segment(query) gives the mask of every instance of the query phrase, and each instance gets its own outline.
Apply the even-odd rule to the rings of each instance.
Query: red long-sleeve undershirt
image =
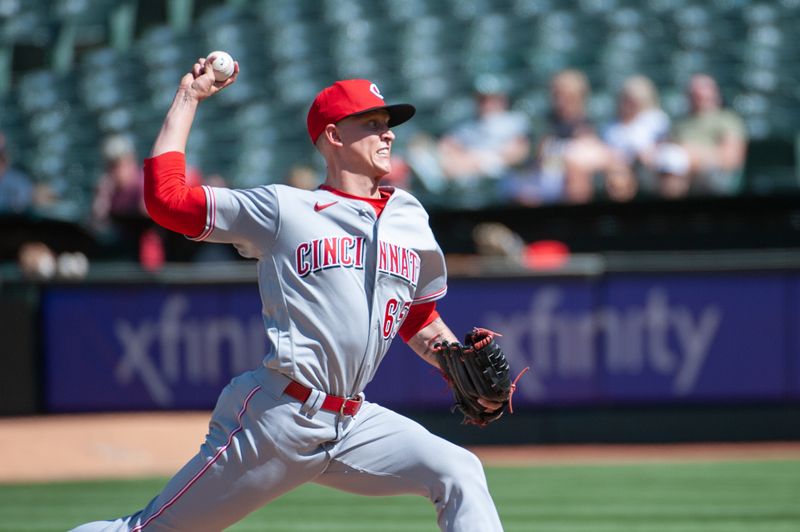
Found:
[[[204,231],[207,217],[207,202],[205,193],[200,186],[190,187],[186,185],[186,167],[184,154],[179,152],[169,152],[144,160],[144,196],[146,209],[154,221],[167,229],[192,237],[197,237]]]
[[[206,195],[201,186],[186,186],[186,168],[184,153],[172,151],[144,160],[144,196],[146,209],[155,222],[168,229],[194,238],[204,232],[207,216],[207,202]],[[405,343],[439,316],[434,301],[411,306],[408,315],[399,330],[399,334]],[[341,196],[361,200],[371,204],[379,217],[391,195],[383,191],[378,199],[357,197],[329,187],[323,187],[328,191]]]

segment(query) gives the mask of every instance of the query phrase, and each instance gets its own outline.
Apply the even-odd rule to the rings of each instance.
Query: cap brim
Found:
[[[370,108],[348,116],[356,116],[378,110],[386,110],[389,114],[389,127],[394,127],[407,121],[413,117],[416,112],[416,108],[410,104],[402,103]]]

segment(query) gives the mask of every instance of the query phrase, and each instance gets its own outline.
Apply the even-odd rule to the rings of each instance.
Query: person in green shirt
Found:
[[[718,85],[713,78],[705,74],[697,74],[690,79],[687,92],[691,108],[690,114],[675,124],[672,133],[673,140],[685,149],[689,157],[692,189],[698,192],[724,195],[737,193],[741,188],[747,143],[747,135],[743,121],[734,111],[724,108]]]

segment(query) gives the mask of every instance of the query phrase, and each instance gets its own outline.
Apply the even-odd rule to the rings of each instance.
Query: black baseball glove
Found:
[[[509,364],[499,345],[495,341],[496,333],[483,328],[476,328],[466,335],[464,344],[445,342],[438,343],[434,347],[441,371],[453,391],[455,401],[453,412],[457,409],[465,416],[462,423],[483,426],[501,417],[506,408],[510,408],[510,402],[516,383],[511,380]],[[479,403],[480,399],[504,405],[493,412],[487,412],[484,406]]]

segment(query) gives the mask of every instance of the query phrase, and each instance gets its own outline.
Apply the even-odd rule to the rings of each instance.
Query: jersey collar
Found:
[[[380,215],[394,191],[394,187],[379,187],[380,198],[372,198],[353,195],[323,184],[318,189],[327,191],[333,194],[344,198],[353,199],[365,202],[372,206],[378,216]]]

